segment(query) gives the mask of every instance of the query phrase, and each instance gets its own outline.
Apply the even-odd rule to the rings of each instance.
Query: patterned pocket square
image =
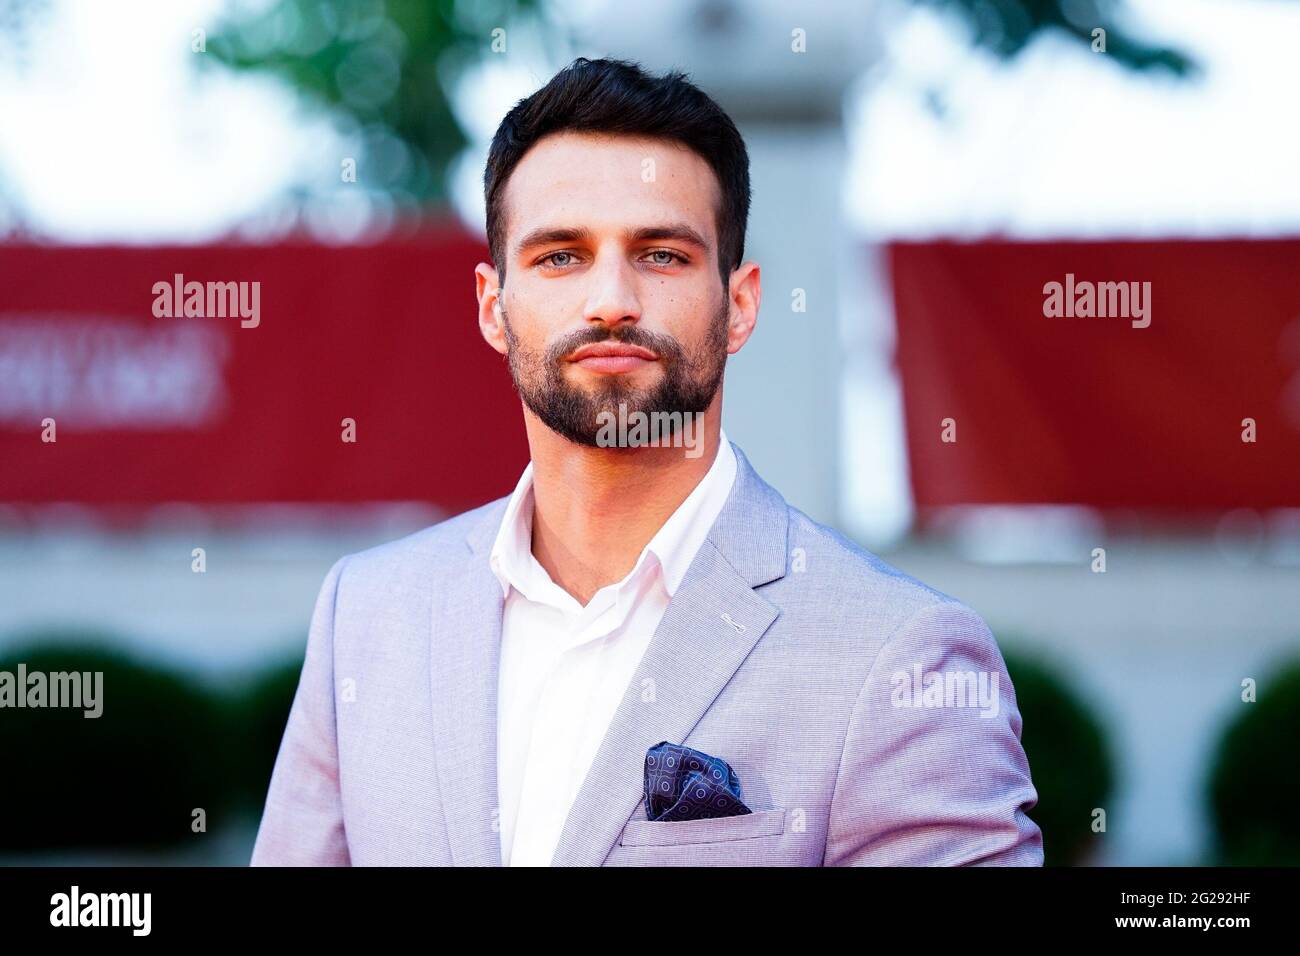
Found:
[[[682,821],[749,814],[753,812],[742,801],[738,777],[726,761],[687,747],[663,741],[649,749],[646,754],[644,780],[647,819],[651,821]]]

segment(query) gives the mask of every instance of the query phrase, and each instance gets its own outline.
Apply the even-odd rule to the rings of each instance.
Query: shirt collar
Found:
[[[730,494],[737,471],[736,458],[724,431],[720,428],[720,440],[717,454],[709,470],[689,495],[647,544],[646,549],[659,559],[665,588],[670,597],[676,593],[681,581]]]
[[[730,494],[737,471],[736,457],[724,429],[720,429],[718,453],[706,474],[647,544],[625,581],[631,580],[646,567],[659,567],[665,590],[670,597],[675,594],[686,572]],[[531,550],[531,531],[533,512],[533,464],[531,460],[524,470],[507,504],[489,559],[490,565],[507,598],[512,585],[530,600],[540,600],[547,588],[558,588],[533,556]]]

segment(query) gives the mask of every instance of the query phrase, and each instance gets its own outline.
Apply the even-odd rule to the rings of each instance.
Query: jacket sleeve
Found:
[[[959,602],[939,602],[919,610],[882,645],[860,692],[850,719],[830,809],[824,865],[957,866],[961,865],[1042,866],[1042,831],[1025,813],[1038,802],[1021,742],[1021,718],[1004,661],[991,632],[979,616]]]
[[[276,760],[250,866],[342,866],[351,864],[342,815],[336,730],[333,652],[336,597],[346,557],[333,564],[320,590],[310,627],[304,664]]]

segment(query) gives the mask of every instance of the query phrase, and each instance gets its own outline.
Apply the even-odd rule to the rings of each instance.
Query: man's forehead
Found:
[[[599,227],[614,220],[620,232],[675,222],[690,224],[712,245],[715,240],[715,219],[720,203],[720,189],[711,167],[688,146],[669,140],[649,137],[566,132],[542,138],[517,164],[505,186],[502,205],[509,225],[512,247],[520,247],[525,232],[532,234],[540,227]]]
[[[564,130],[543,136],[527,150],[516,167],[516,171],[529,165],[539,165],[548,162],[565,165],[590,159],[595,164],[608,165],[613,161],[612,157],[624,159],[639,164],[643,159],[653,157],[657,163],[665,163],[694,171],[709,168],[704,159],[684,143],[670,138],[643,135],[589,131]]]

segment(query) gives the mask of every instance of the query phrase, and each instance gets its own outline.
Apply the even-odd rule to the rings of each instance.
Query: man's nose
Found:
[[[641,316],[640,302],[635,287],[635,274],[633,266],[625,261],[621,254],[610,253],[600,257],[588,274],[591,283],[584,316],[588,322],[613,326],[621,324],[638,322]]]

